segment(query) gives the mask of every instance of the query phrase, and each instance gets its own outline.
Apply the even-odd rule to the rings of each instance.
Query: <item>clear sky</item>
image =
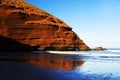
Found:
[[[120,48],[120,12],[120,0],[26,0],[26,1],[31,3],[44,10],[47,12],[48,12],[62,20],[74,29],[72,30],[77,33],[82,40],[90,47],[92,48],[95,47],[100,46],[108,48],[114,48],[112,47],[118,48],[118,47]]]

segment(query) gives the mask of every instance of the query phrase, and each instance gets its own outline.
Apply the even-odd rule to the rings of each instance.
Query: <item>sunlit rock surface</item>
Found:
[[[92,49],[98,51],[102,50],[106,50],[106,48],[100,47],[97,47],[95,48]]]
[[[80,39],[74,31],[72,31],[72,28],[65,23],[61,20],[60,20],[52,15],[36,7],[31,4],[28,3],[23,0],[0,0],[0,36],[8,38],[13,40],[21,44],[26,45],[30,47],[33,47],[39,50],[90,50],[88,46]],[[12,44],[9,45],[9,42],[7,42],[8,44],[2,40],[2,44],[8,48],[10,49]],[[24,48],[24,46],[21,47],[21,46],[17,45],[19,49],[20,47],[22,51],[22,48]],[[0,39],[0,44],[1,42],[1,37]],[[16,44],[15,43],[12,45],[16,45]],[[2,46],[1,49],[2,51]],[[15,46],[14,49],[15,51]],[[4,49],[5,51],[5,48]]]

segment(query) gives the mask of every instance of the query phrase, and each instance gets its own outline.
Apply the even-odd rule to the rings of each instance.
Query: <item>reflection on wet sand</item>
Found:
[[[81,61],[77,61],[65,60],[59,59],[61,60],[51,60],[47,59],[49,60],[41,60],[37,61],[33,60],[31,60],[27,63],[40,67],[45,68],[52,68],[59,69],[68,70],[72,70],[77,66],[79,66],[83,64],[85,62]]]
[[[11,53],[4,55],[0,56],[0,60],[2,61],[13,62],[17,63],[15,62],[22,64],[27,64],[35,66],[42,68],[57,69],[68,70],[72,70],[76,67],[78,66],[80,67],[83,63],[84,65],[84,61],[80,61],[75,59],[66,59],[66,56],[69,56],[67,55],[62,55],[56,54],[52,54],[45,52],[39,53],[32,52],[28,53],[23,53],[25,54],[21,53],[15,53],[9,54]],[[70,57],[71,56],[73,55],[69,55]]]

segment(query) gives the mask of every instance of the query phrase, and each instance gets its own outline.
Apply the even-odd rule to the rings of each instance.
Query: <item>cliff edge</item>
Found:
[[[90,50],[90,48],[78,37],[76,33],[71,30],[73,29],[61,20],[46,12],[40,9],[33,5],[28,3],[23,0],[0,0],[0,36],[14,40],[15,42],[19,42],[21,44],[26,45],[28,46],[37,48],[39,50],[77,50]],[[6,44],[7,43],[2,40],[2,44],[3,42],[4,46],[7,46],[7,48],[11,47],[12,44]],[[0,37],[0,43],[1,41],[2,37],[1,39]],[[18,46],[20,47],[21,46],[17,45]],[[22,49],[23,47],[23,46],[21,47]],[[1,46],[1,48],[0,51],[2,48]],[[14,44],[15,46],[15,43]]]

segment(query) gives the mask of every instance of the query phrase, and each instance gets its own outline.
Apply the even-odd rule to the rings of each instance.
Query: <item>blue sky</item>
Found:
[[[77,33],[82,40],[90,47],[92,48],[95,47],[100,46],[108,48],[116,47],[117,48],[119,47],[120,49],[120,36],[119,38],[120,30],[120,0],[26,0],[26,1],[31,3],[44,10],[52,14],[62,20],[73,28],[73,31]]]

